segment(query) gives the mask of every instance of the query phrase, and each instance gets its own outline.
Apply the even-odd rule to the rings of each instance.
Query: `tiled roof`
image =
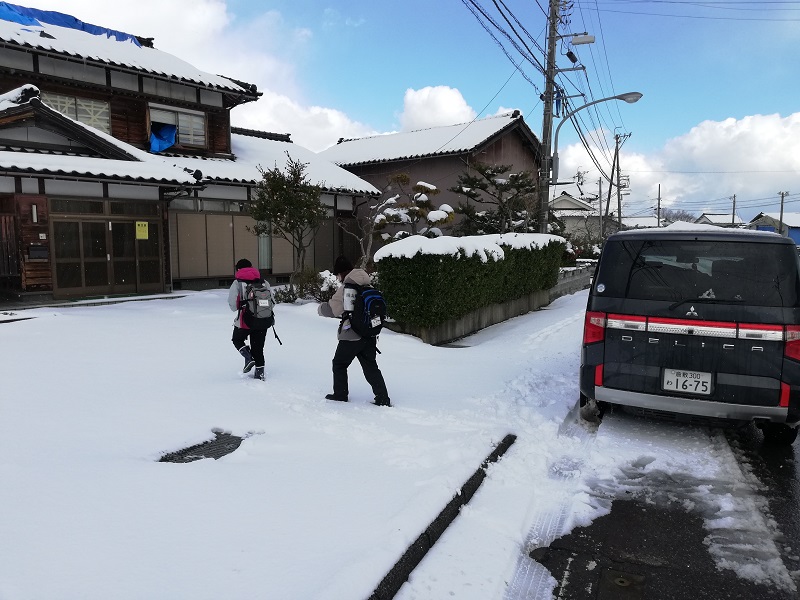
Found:
[[[348,166],[362,164],[466,153],[479,147],[505,130],[519,127],[524,135],[538,145],[538,140],[525,123],[522,117],[516,112],[455,125],[435,127],[419,130],[387,134],[351,140],[342,140],[337,144],[319,153],[322,157],[339,165]]]
[[[88,177],[130,181],[175,184],[192,184],[196,183],[192,176],[156,157],[151,161],[128,161],[70,155],[58,155],[27,151],[0,151],[0,171],[15,173],[45,174],[55,176]]]
[[[26,24],[4,19],[0,12],[0,42],[13,45],[85,59],[93,60],[110,65],[125,67],[143,72],[230,91],[253,93],[253,89],[249,89],[240,83],[223,76],[207,73],[172,55],[154,48],[139,45],[133,36],[126,38],[100,34],[93,34],[83,30],[48,23]]]
[[[282,139],[273,139],[268,135],[248,130],[235,129],[231,136],[232,150],[236,160],[210,158],[206,159],[190,157],[170,157],[170,161],[183,168],[202,171],[204,180],[253,184],[261,178],[258,166],[266,170],[277,166],[284,168],[290,155],[293,160],[307,164],[306,174],[312,183],[320,186],[327,191],[338,191],[372,195],[381,193],[373,185],[306,148]]]
[[[732,222],[732,215],[723,213],[703,213],[697,218],[695,222],[700,222],[705,219],[712,224],[727,225],[732,223],[739,224],[743,224],[743,220],[737,216]]]
[[[800,227],[800,212],[783,212],[783,223],[788,227]],[[765,216],[770,218],[777,222],[781,217],[780,212],[774,213],[761,213],[754,218],[751,222],[758,220],[760,217]]]

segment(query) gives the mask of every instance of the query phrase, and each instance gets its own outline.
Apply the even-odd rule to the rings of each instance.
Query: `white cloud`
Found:
[[[358,137],[375,133],[372,129],[337,110],[312,105],[305,100],[305,84],[297,76],[296,65],[307,49],[314,35],[310,29],[288,27],[279,11],[267,10],[246,19],[237,19],[224,0],[138,0],[134,3],[91,0],[72,0],[67,7],[62,0],[27,0],[25,4],[31,7],[65,12],[87,22],[145,37],[153,37],[155,47],[178,57],[205,71],[256,84],[263,97],[257,101],[237,108],[232,113],[233,125],[281,133],[291,133],[293,141],[315,151],[319,151],[335,143],[339,137]]]
[[[723,121],[703,121],[684,135],[668,140],[661,150],[651,155],[628,152],[623,144],[620,162],[622,173],[630,176],[631,194],[625,198],[623,213],[634,214],[655,206],[660,183],[662,206],[680,208],[699,215],[702,211],[723,212],[732,208],[731,196],[737,194],[737,213],[747,220],[761,211],[772,210],[779,202],[778,191],[791,191],[800,170],[800,112],[784,117],[777,114],[748,116],[741,119],[730,118]],[[559,151],[561,160],[559,180],[569,179],[577,170],[588,171],[584,192],[597,194],[599,173],[580,144],[573,144]],[[600,162],[608,173],[610,169],[610,157]],[[608,182],[603,182],[604,198],[608,190]],[[616,196],[612,196],[612,208],[616,203]]]
[[[362,137],[378,133],[366,125],[353,120],[339,110],[316,106],[304,106],[286,96],[264,89],[264,95],[256,102],[239,107],[232,114],[232,124],[236,126],[279,133],[290,133],[292,141],[311,150],[318,152],[336,143],[340,137],[351,138]]]
[[[408,89],[405,94],[403,111],[400,116],[401,128],[406,131],[426,128],[435,126],[448,125],[467,122],[473,120],[477,114],[466,102],[459,90],[445,86],[429,86],[418,90]]]

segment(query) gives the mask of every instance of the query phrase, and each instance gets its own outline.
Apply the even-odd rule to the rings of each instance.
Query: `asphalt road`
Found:
[[[553,596],[559,600],[743,600],[756,599],[797,600],[798,592],[741,579],[733,570],[718,569],[704,540],[710,533],[704,528],[702,515],[685,508],[685,503],[670,501],[668,493],[614,500],[609,514],[556,540],[548,547],[534,550],[530,556],[548,569],[558,583]],[[800,586],[800,445],[782,449],[765,447],[759,431],[753,426],[740,430],[726,431],[726,436],[740,465],[752,475],[751,479],[760,496],[766,499],[769,513],[776,523],[778,532],[775,545],[788,572],[792,574],[795,584]]]

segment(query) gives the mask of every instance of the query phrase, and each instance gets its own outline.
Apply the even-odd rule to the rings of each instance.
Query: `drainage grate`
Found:
[[[215,439],[164,455],[159,460],[159,462],[185,463],[208,458],[218,459],[235,451],[241,444],[244,438],[227,433],[218,431],[214,431],[215,435]]]

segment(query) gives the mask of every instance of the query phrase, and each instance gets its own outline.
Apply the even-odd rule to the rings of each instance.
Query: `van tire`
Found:
[[[798,433],[798,428],[781,423],[764,423],[761,427],[763,432],[765,444],[775,446],[789,446],[796,440]]]

